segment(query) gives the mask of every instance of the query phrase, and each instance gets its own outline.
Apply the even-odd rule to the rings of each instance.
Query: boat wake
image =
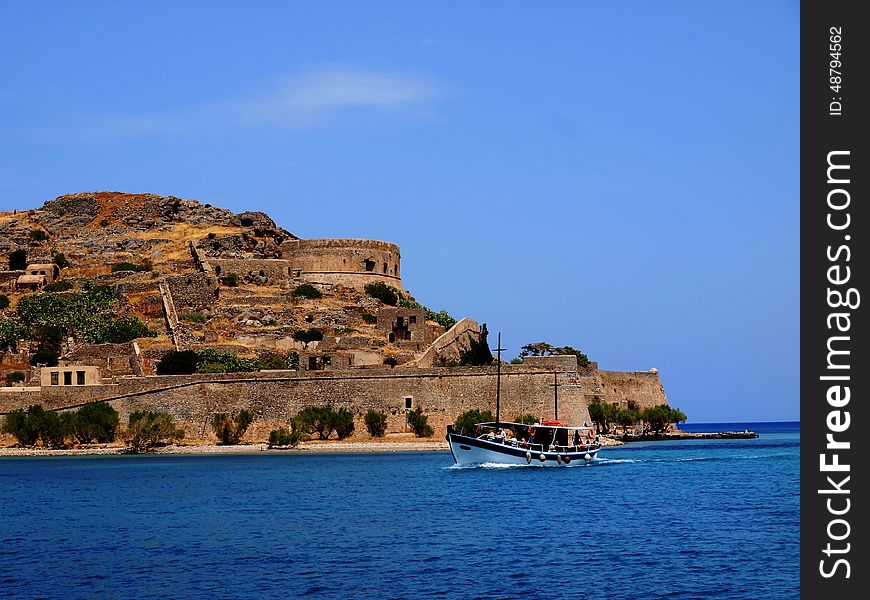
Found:
[[[776,454],[754,455],[722,456],[677,457],[671,458],[626,459],[614,459],[599,457],[592,461],[592,465],[604,466],[622,464],[647,463],[672,463],[695,462],[725,461],[746,460],[777,459],[793,457],[795,455],[784,453],[778,453]]]

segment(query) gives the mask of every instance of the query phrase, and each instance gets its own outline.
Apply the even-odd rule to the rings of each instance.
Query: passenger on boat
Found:
[[[573,445],[575,446],[579,446],[581,442],[581,437],[579,428],[574,431],[573,440]]]
[[[496,441],[501,442],[499,443],[504,443],[506,439],[506,434],[504,429],[503,428],[499,428],[497,433],[496,436]]]

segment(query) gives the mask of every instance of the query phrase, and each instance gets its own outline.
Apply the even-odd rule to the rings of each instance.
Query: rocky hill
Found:
[[[25,298],[49,294],[72,297],[91,286],[109,286],[115,295],[116,318],[140,319],[154,335],[137,337],[134,349],[126,339],[115,348],[94,348],[95,337],[88,338],[75,323],[62,325],[58,351],[61,361],[100,365],[104,377],[154,373],[156,363],[170,350],[216,350],[278,366],[295,352],[301,369],[344,368],[375,368],[412,363],[424,355],[429,363],[456,361],[460,347],[467,344],[477,326],[464,323],[462,336],[447,336],[433,353],[432,344],[454,323],[447,315],[425,310],[400,286],[398,246],[367,240],[314,240],[309,246],[261,212],[236,213],[192,200],[149,194],[90,192],[61,196],[36,209],[0,213],[0,269],[0,293],[9,300],[0,310],[0,322],[8,329],[21,319],[19,303]],[[6,335],[3,369],[20,368],[47,341],[28,323],[29,331]],[[375,283],[399,293],[395,306],[366,293],[366,284]],[[127,368],[134,353],[139,368]],[[38,264],[42,270],[24,269]]]

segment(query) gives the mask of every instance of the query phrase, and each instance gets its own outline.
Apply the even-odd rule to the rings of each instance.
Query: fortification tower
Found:
[[[362,289],[366,284],[379,281],[396,288],[402,290],[400,263],[400,248],[395,244],[375,240],[330,238],[326,239],[289,240],[280,245],[281,257],[292,262],[292,277],[316,283],[333,285],[337,284]]]

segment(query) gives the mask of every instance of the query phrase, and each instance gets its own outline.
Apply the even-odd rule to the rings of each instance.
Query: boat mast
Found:
[[[557,378],[559,373],[554,371],[554,383],[549,385],[554,388],[554,419],[558,421],[558,387],[562,386],[559,384]]]
[[[501,346],[501,335],[499,331],[497,338],[497,376],[496,411],[496,428],[498,428],[500,424],[500,385],[501,363],[501,353],[503,349]]]

